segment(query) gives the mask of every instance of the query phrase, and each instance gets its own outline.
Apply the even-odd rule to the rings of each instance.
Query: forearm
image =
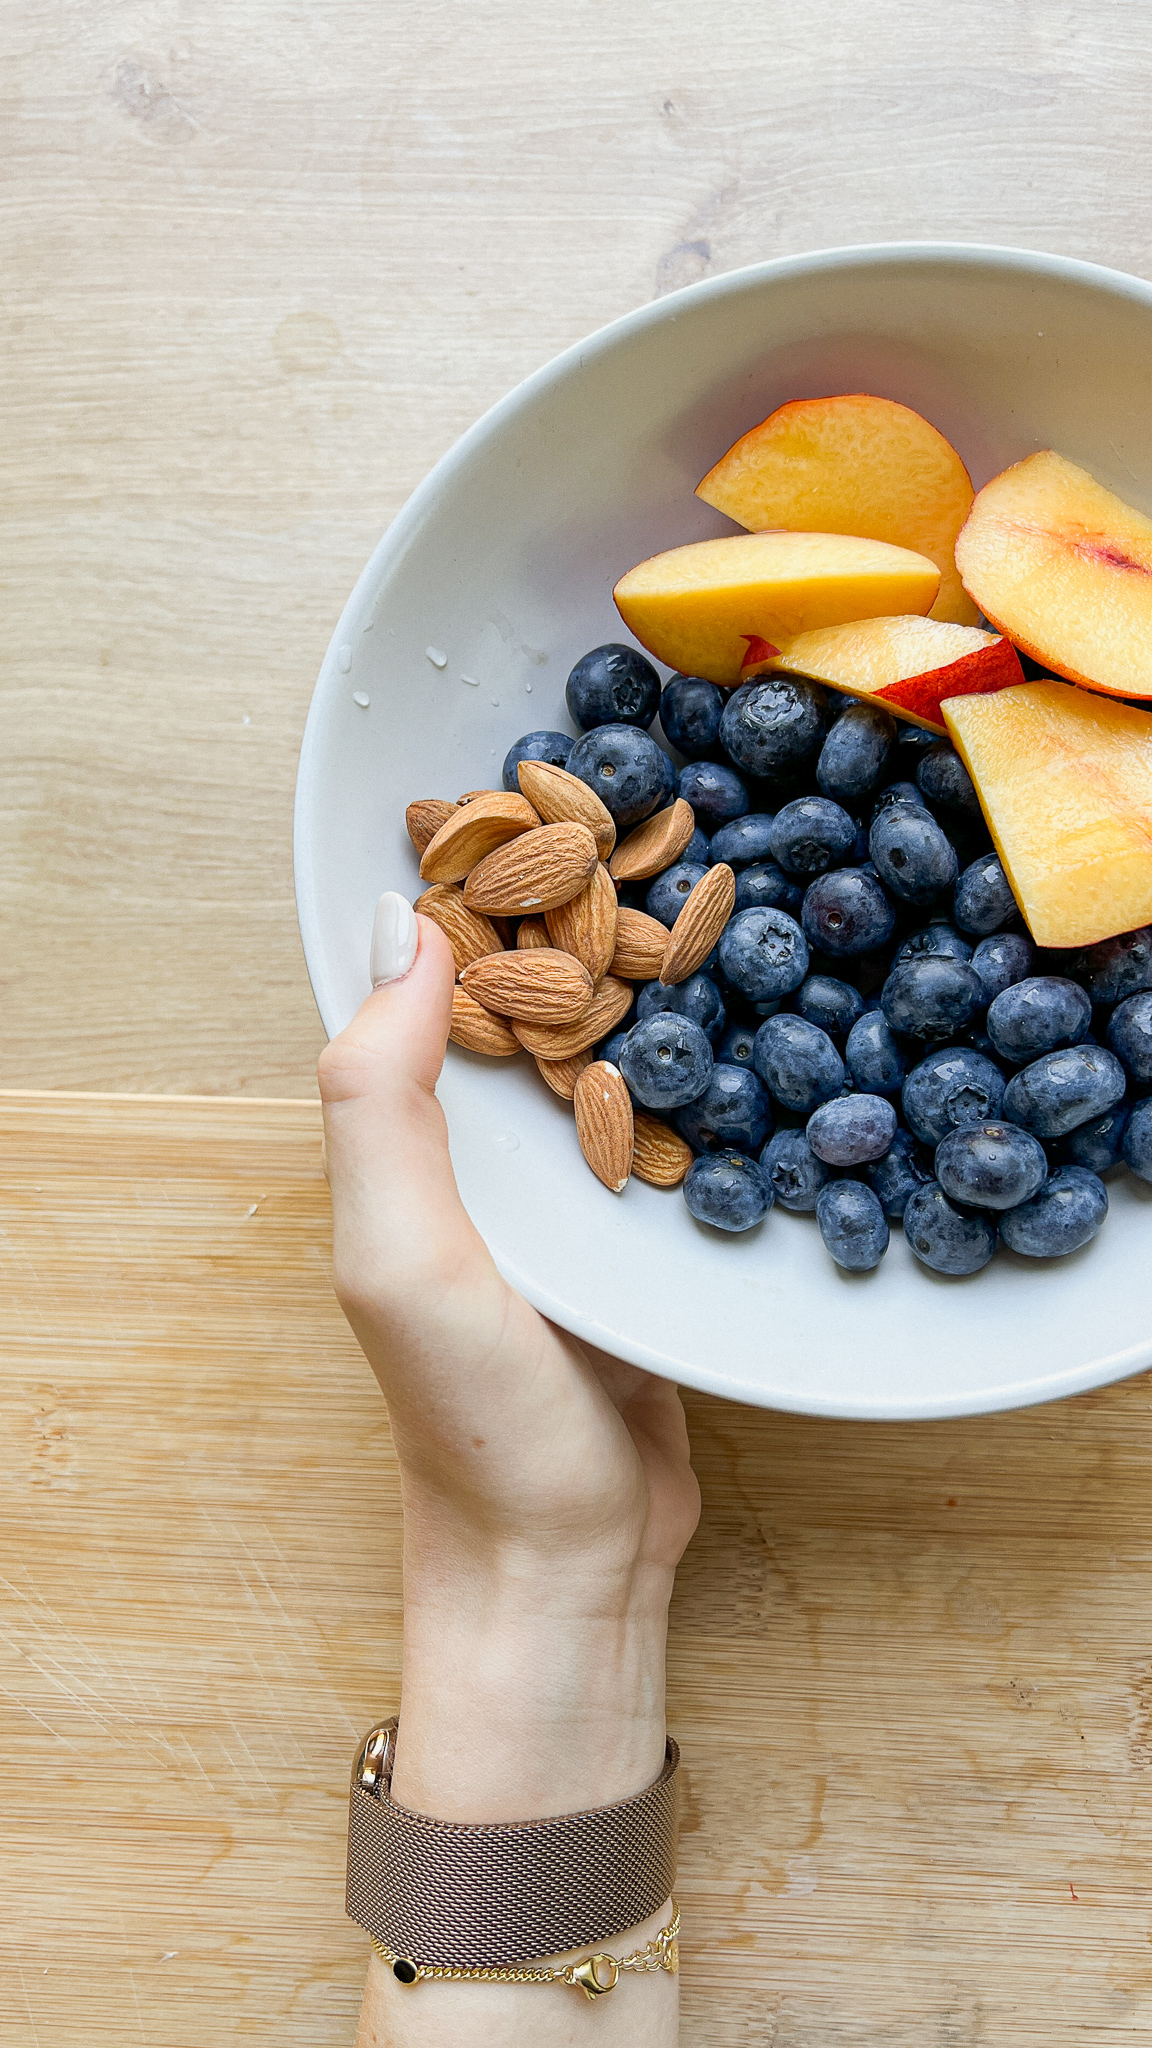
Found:
[[[580,1569],[535,1580],[530,1571],[492,1574],[484,1567],[447,1578],[441,1561],[410,1540],[406,1546],[406,1605],[401,1727],[391,1792],[399,1804],[452,1821],[523,1821],[607,1804],[645,1789],[661,1772],[665,1746],[664,1693],[666,1590],[660,1583],[630,1588],[623,1609]],[[612,1993],[592,2005],[579,1990],[563,1986],[424,1982],[406,1990],[376,1961],[370,1971],[357,2048],[529,2048],[551,2048],[592,2038],[609,2048],[670,2048],[678,2032],[677,1981],[666,1971],[622,1974]],[[642,1948],[668,1922],[666,1904],[643,1926],[613,1931],[599,1946],[620,1958]]]

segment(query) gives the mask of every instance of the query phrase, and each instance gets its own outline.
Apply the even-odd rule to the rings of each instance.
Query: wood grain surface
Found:
[[[366,1945],[341,1912],[346,1775],[357,1735],[396,1700],[400,1629],[396,1475],[383,1401],[328,1289],[328,1193],[319,1169],[319,1112],[307,1103],[106,1100],[7,1095],[0,1099],[0,2031],[6,2048],[222,2048],[257,2039],[284,2048],[350,2048]],[[670,1646],[670,1722],[685,1748],[683,2040],[693,2048],[1118,2048],[1152,2029],[1149,1867],[1152,1860],[1152,1382],[1145,1376],[1058,1406],[971,1421],[891,1427],[816,1422],[687,1398],[705,1514],[678,1580]]]
[[[1152,15],[1144,0],[884,0],[859,8],[834,0],[651,1],[647,6],[462,0],[112,0],[7,0],[0,12],[0,561],[3,580],[4,800],[0,810],[0,1078],[12,1085],[310,1095],[320,1035],[295,934],[289,840],[295,759],[312,682],[342,603],[379,533],[429,466],[485,407],[567,343],[653,295],[748,261],[824,245],[927,235],[1034,245],[1152,273],[1152,159],[1146,146]]]

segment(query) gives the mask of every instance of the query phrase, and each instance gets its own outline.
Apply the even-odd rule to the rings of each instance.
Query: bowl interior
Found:
[[[621,571],[653,551],[734,528],[693,497],[696,481],[739,434],[787,399],[863,389],[922,410],[958,447],[977,484],[1037,447],[1054,446],[1134,504],[1152,510],[1152,288],[1130,278],[1057,259],[974,249],[851,250],[767,265],[694,287],[620,321],[536,375],[480,422],[432,473],[383,539],[346,606],[317,682],[300,762],[295,839],[297,894],[308,968],[326,1030],[341,1030],[368,991],[367,953],[374,903],[382,888],[419,892],[418,867],[403,826],[406,802],[499,782],[502,758],[515,737],[539,726],[571,730],[562,692],[572,662],[596,643],[627,638],[610,595]],[[605,1192],[580,1159],[570,1110],[551,1095],[529,1061],[489,1062],[450,1046],[441,1088],[462,1196],[506,1275],[547,1315],[603,1348],[686,1382],[754,1402],[818,1413],[894,1418],[971,1412],[1048,1398],[1133,1371],[1152,1359],[1152,1336],[1136,1279],[1152,1192],[1127,1176],[1110,1186],[1113,1214],[1096,1244],[1050,1267],[1003,1254],[971,1281],[946,1281],[918,1266],[899,1233],[875,1275],[845,1276],[827,1258],[813,1220],[776,1212],[745,1238],[723,1238],[693,1223],[681,1198],[632,1182],[620,1199]]]

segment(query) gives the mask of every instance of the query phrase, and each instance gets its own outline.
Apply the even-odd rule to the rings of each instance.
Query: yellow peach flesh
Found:
[[[915,616],[866,619],[800,635],[782,649],[772,668],[814,679],[850,694],[869,697],[890,684],[949,666],[983,648],[995,646],[1001,636],[975,628],[927,617]],[[934,720],[922,718],[904,707],[895,707],[896,715],[935,733],[942,729]]]
[[[1152,714],[1055,682],[1038,682],[989,695],[949,699],[942,707],[949,732],[973,779],[995,844],[1035,941],[1056,948],[1078,947],[1136,928],[1152,920]]]

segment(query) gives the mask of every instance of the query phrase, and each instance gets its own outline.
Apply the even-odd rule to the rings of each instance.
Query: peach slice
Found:
[[[1152,714],[1057,682],[1036,682],[988,696],[952,697],[943,708],[949,732],[972,777],[1002,861],[1034,939],[1043,946],[1065,948],[1087,945],[1152,922]]]
[[[1047,450],[1028,457],[995,477],[977,496],[957,544],[956,556],[966,587],[989,619],[1044,665],[1087,688],[1124,697],[1152,697],[1152,520],[1129,506],[1055,451]]]
[[[1017,652],[1005,638],[979,629],[914,615],[904,617],[868,619],[803,634],[785,646],[771,667],[821,681],[847,694],[881,702],[896,716],[945,737],[946,733],[940,702],[947,696],[992,692],[1024,682]]]
[[[875,538],[913,550],[934,560],[942,575],[931,616],[942,620],[975,625],[979,614],[961,584],[954,557],[955,541],[972,503],[972,485],[965,466],[949,442],[916,411],[889,399],[864,394],[849,394],[787,403],[739,439],[700,483],[695,495],[752,531],[779,528],[833,532]]]
[[[822,533],[772,532],[692,543],[649,558],[627,573],[614,588],[619,613],[636,638],[663,663],[730,688],[770,665],[783,643],[810,629],[896,612],[927,612],[939,586],[939,570],[928,558],[878,540]]]

